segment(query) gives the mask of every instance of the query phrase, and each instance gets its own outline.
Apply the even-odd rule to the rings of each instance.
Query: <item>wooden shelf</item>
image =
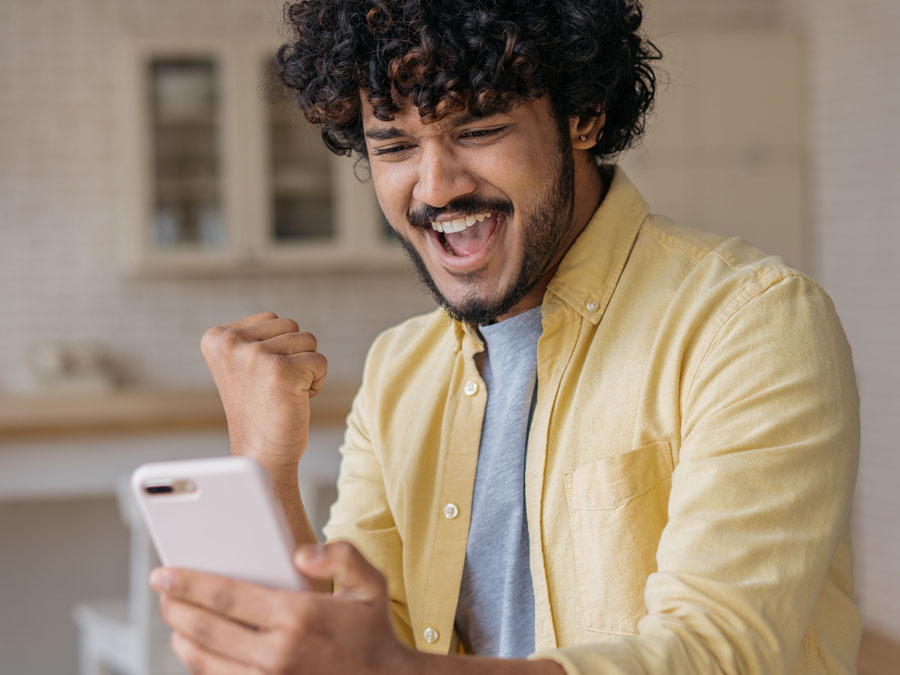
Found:
[[[217,392],[211,389],[122,389],[104,393],[79,395],[67,394],[42,394],[0,397],[0,442],[24,438],[37,438],[139,432],[169,432],[180,429],[226,429],[225,415]],[[356,388],[336,383],[328,386],[312,402],[312,425],[343,425]]]

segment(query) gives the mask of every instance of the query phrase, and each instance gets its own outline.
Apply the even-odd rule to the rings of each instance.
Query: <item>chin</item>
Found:
[[[418,274],[420,281],[431,293],[439,305],[443,307],[452,318],[470,324],[488,323],[503,315],[523,297],[533,284],[526,284],[520,269],[517,280],[511,281],[505,277],[511,269],[509,258],[505,259],[502,268],[494,274],[487,268],[472,273],[456,274],[449,272],[437,261],[430,257],[426,246],[424,253],[405,236],[400,236],[400,240]]]

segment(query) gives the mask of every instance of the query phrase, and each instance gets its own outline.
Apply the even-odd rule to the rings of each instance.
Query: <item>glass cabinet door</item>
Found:
[[[267,58],[263,65],[269,102],[265,124],[268,136],[269,158],[269,186],[271,210],[268,237],[273,244],[327,242],[335,240],[338,230],[334,204],[332,160],[331,154],[324,144],[319,131],[308,124],[289,90],[278,81],[271,58]]]
[[[169,38],[151,35],[125,38],[120,45],[121,58],[113,61],[119,75],[121,134],[117,145],[123,160],[121,199],[123,217],[131,225],[123,234],[122,259],[128,270],[143,274],[298,273],[402,268],[405,264],[380,211],[371,182],[358,180],[355,159],[334,156],[324,145],[319,128],[308,124],[295,99],[296,92],[283,86],[276,72],[274,54],[280,44],[270,36],[246,36],[241,38],[180,36]]]
[[[189,57],[157,56],[147,61],[149,94],[151,175],[151,208],[148,245],[152,248],[166,250],[178,248],[220,249],[226,241],[222,180],[221,79],[220,66],[213,57],[193,56]]]

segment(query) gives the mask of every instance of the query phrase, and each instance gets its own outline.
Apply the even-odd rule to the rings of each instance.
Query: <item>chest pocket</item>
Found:
[[[575,545],[576,574],[583,606],[585,626],[588,630],[619,635],[637,633],[637,622],[647,613],[643,597],[647,577],[656,570],[656,552],[661,533],[667,521],[667,508],[673,469],[671,450],[668,442],[661,442],[581,466],[564,476],[572,534]]]

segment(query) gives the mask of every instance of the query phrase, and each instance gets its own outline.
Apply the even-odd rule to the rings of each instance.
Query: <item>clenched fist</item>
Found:
[[[299,460],[307,446],[310,414],[309,399],[319,393],[326,375],[327,361],[317,350],[317,341],[311,333],[300,331],[296,321],[265,312],[206,330],[201,342],[201,350],[212,374],[226,413],[232,454],[248,455],[261,462],[272,476],[296,474]]]

